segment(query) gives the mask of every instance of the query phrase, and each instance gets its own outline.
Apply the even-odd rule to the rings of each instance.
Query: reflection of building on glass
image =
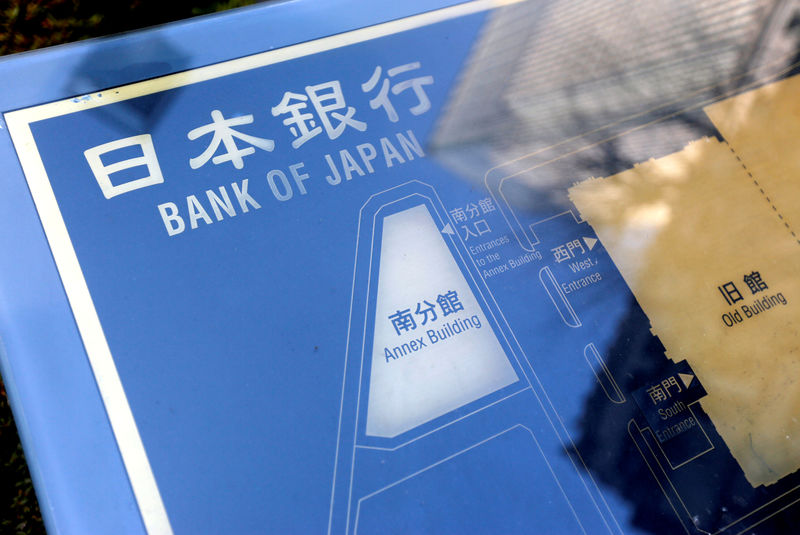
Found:
[[[83,153],[106,199],[128,192],[164,182],[163,177],[156,155],[151,136],[147,133],[114,141],[88,149]],[[139,146],[143,155],[108,164],[104,164],[102,157],[113,154],[117,150]],[[148,175],[114,184],[110,175],[141,167],[141,175],[146,171]]]
[[[647,161],[612,177],[584,181],[570,188],[570,198],[593,227],[652,323],[653,331],[664,344],[672,360],[688,359],[709,395],[700,402],[753,486],[771,484],[800,468],[800,429],[796,401],[800,395],[800,360],[797,356],[800,317],[795,300],[800,298],[800,247],[761,193],[753,178],[727,144],[710,138],[691,143],[683,151],[655,160]],[[658,399],[668,396],[670,385],[661,385],[650,394]],[[798,206],[797,198],[785,200]]]
[[[443,117],[438,122],[433,145],[439,147],[460,145],[475,140],[489,140],[500,161],[513,159],[539,141],[550,143],[600,127],[634,110],[644,110],[669,103],[759,65],[760,55],[772,40],[794,38],[777,31],[765,32],[764,27],[775,13],[764,0],[677,0],[658,2],[619,1],[603,2],[601,10],[593,0],[522,2],[493,12],[474,48],[477,52],[466,64]]]

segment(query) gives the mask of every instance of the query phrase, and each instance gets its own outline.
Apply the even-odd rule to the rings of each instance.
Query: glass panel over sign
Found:
[[[474,2],[4,114],[61,277],[148,533],[267,532],[781,533],[798,522],[800,492],[800,310],[800,187],[794,141],[800,115],[792,11],[760,2],[612,2],[601,7],[575,1]]]

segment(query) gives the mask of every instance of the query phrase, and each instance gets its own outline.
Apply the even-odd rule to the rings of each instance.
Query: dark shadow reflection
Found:
[[[680,151],[691,139],[721,137],[702,110],[705,105],[755,86],[756,81],[789,76],[798,72],[798,12],[791,2],[735,4],[745,10],[734,14],[734,3],[682,2],[641,5],[617,2],[600,7],[579,1],[548,1],[511,6],[492,16],[434,133],[432,151],[440,163],[479,186],[487,185],[497,199],[508,204],[510,225],[523,237],[520,247],[533,246],[547,254],[551,245],[539,230],[575,235],[577,221],[565,216],[559,224],[543,223],[561,213],[578,214],[565,192],[572,184],[589,178],[611,176],[644,161]],[[792,490],[800,481],[797,472],[770,486],[751,487],[706,413],[696,404],[696,415],[716,452],[693,461],[697,473],[664,478],[669,462],[658,446],[630,393],[668,372],[672,364],[633,295],[624,287],[628,309],[613,328],[608,345],[599,348],[609,372],[629,401],[613,405],[599,383],[586,394],[574,437],[578,454],[602,488],[610,489],[630,506],[631,524],[645,532],[657,534],[716,532],[721,529],[742,530],[748,521],[735,524],[775,497]],[[789,533],[800,519],[795,508],[762,514],[753,533]],[[604,299],[583,304],[602,315]],[[672,455],[692,446],[671,444]],[[557,379],[544,388],[560,389]]]

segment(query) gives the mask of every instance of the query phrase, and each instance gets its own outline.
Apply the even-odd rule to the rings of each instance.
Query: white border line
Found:
[[[6,113],[5,118],[11,131],[11,123],[32,122],[102,106],[222,77],[323,52],[430,25],[440,22],[521,2],[525,0],[474,0],[469,2],[363,28],[319,39],[198,68],[126,85],[86,95],[90,98],[72,98]],[[101,98],[93,97],[102,94]]]
[[[81,99],[72,98],[7,113],[4,116],[70,304],[116,440],[148,535],[172,535],[172,528],[155,479],[84,276],[30,127],[30,123],[98,107],[213,79],[350,45],[515,3],[523,0],[475,0],[470,2],[279,49],[110,89]]]
[[[85,279],[43,164],[36,147],[29,124],[15,121],[7,123],[27,180],[77,325],[126,470],[147,532],[151,535],[172,535],[172,529],[142,442]]]

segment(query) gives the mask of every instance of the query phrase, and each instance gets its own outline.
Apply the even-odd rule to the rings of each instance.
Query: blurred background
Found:
[[[160,2],[156,0],[131,0],[123,4],[112,3],[99,0],[5,0],[0,15],[0,54],[5,55],[96,37],[109,35],[258,3],[257,0],[196,0],[189,2]]]

